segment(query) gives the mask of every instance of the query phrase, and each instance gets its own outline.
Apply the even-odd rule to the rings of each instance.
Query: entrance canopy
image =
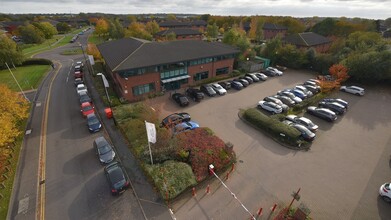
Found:
[[[163,80],[161,80],[163,84],[171,82],[178,81],[184,79],[190,78],[190,76],[188,75],[182,75],[184,76],[180,76],[176,77]]]

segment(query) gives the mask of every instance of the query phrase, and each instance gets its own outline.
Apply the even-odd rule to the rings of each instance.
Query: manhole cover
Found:
[[[239,163],[243,163],[244,161],[243,160],[239,160]]]

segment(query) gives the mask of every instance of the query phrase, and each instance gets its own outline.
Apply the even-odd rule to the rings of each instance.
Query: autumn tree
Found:
[[[24,59],[23,55],[21,51],[17,49],[17,44],[12,40],[5,35],[0,35],[0,69],[2,69],[6,68],[6,67],[5,63],[11,64],[20,65]]]
[[[167,34],[165,38],[166,38],[167,41],[171,41],[176,40],[176,36],[177,37],[175,33],[173,32],[171,32]]]
[[[349,77],[348,72],[348,68],[341,64],[334,64],[329,68],[329,72],[330,74],[335,80],[339,85],[343,82],[347,80]]]
[[[18,127],[22,121],[27,118],[28,114],[28,103],[22,96],[15,92],[12,92],[5,84],[0,84],[0,103],[2,103],[0,106],[0,147],[3,147],[10,143],[14,141],[15,139],[21,132]]]
[[[98,19],[95,27],[95,34],[96,34],[100,37],[107,35],[109,32],[109,23],[104,19]]]
[[[44,42],[44,33],[38,29],[38,28],[31,24],[27,25],[18,27],[18,31],[20,35],[23,39],[24,43],[29,44],[39,44]]]
[[[134,37],[148,40],[152,40],[152,35],[145,30],[145,25],[141,23],[137,22],[132,22],[134,23],[131,23],[125,32],[125,37]]]
[[[173,14],[169,14],[168,13],[167,18],[168,21],[177,20],[176,16]]]
[[[113,39],[120,39],[124,37],[125,33],[124,29],[120,22],[118,18],[117,19],[111,20],[107,23],[109,23],[109,37]]]
[[[219,32],[218,31],[218,27],[216,23],[213,23],[213,25],[207,25],[207,36],[212,38],[216,38],[217,37]]]
[[[58,32],[62,34],[64,33],[68,33],[71,29],[71,28],[68,24],[64,22],[59,22],[61,23],[57,23],[56,26]]]
[[[39,29],[43,34],[45,39],[50,39],[56,34],[58,34],[57,30],[53,25],[48,22],[36,22],[32,23],[35,27]]]
[[[92,55],[94,58],[94,60],[101,60],[102,58],[102,57],[98,49],[95,44],[91,43],[88,43],[87,48],[87,54]]]
[[[160,31],[159,24],[155,21],[151,21],[147,22],[145,26],[145,30],[153,36],[154,35],[158,32]]]

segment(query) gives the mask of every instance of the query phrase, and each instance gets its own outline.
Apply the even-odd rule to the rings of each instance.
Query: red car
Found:
[[[83,73],[79,71],[76,71],[74,74],[74,78],[83,78]]]
[[[85,102],[81,104],[81,112],[84,118],[88,117],[86,116],[93,113],[94,113],[94,108],[91,103],[87,102]]]

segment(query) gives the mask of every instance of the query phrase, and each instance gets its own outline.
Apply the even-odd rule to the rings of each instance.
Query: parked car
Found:
[[[107,164],[113,161],[116,155],[113,149],[113,148],[103,136],[96,138],[93,143],[93,146],[96,152],[96,154],[101,164]]]
[[[379,194],[385,202],[391,203],[391,183],[385,183],[380,187],[379,192]]]
[[[279,90],[277,94],[282,96],[286,96],[293,100],[294,101],[296,102],[294,103],[301,103],[302,101],[302,99],[296,96],[291,92],[287,90],[281,90],[280,92]]]
[[[315,133],[314,133],[304,126],[300,124],[295,123],[294,122],[291,126],[297,129],[301,134],[301,136],[304,140],[309,141],[313,141],[316,136]]]
[[[217,94],[221,95],[225,95],[227,92],[222,86],[217,83],[215,83],[211,85],[214,90],[215,90]]]
[[[318,129],[318,125],[314,124],[311,120],[305,117],[299,117],[295,115],[287,115],[285,118],[285,119],[304,126],[312,132],[316,132]]]
[[[77,66],[80,66],[80,69],[83,69],[84,67],[84,63],[82,61],[78,61],[74,64]]]
[[[319,86],[320,82],[319,80],[315,79],[310,79],[304,82],[305,85],[308,85],[306,84],[314,86]]]
[[[199,124],[197,122],[193,121],[186,121],[188,122],[183,122],[179,124],[177,124],[174,128],[174,134],[176,134],[186,131],[191,130],[195,130],[193,129],[199,128]]]
[[[278,75],[273,71],[271,70],[266,70],[268,69],[261,71],[267,76],[273,77]]]
[[[187,113],[183,112],[181,113],[175,113],[171,114],[164,118],[160,124],[160,127],[166,127],[170,128],[175,126],[176,125],[180,123],[189,121],[191,120],[191,116]]]
[[[82,72],[78,71],[75,71],[74,73],[74,77],[75,79],[79,78],[83,78],[83,76]]]
[[[87,102],[92,103],[92,101],[90,97],[88,96],[87,92],[83,92],[79,93],[79,100],[80,104]]]
[[[280,100],[285,104],[290,107],[294,106],[296,104],[295,101],[294,101],[290,98],[286,96],[276,95],[274,96],[272,96]]]
[[[338,98],[326,98],[321,101],[323,102],[335,102],[342,105],[347,109],[349,107],[349,103],[346,101],[342,99]]]
[[[254,82],[258,82],[261,80],[253,73],[248,73],[244,76],[250,77],[253,81]]]
[[[252,78],[247,76],[242,76],[238,78],[244,80],[245,80],[250,84],[252,84],[254,82]]]
[[[231,87],[231,83],[229,81],[225,81],[223,82],[219,82],[219,83],[224,89],[229,90]]]
[[[303,100],[307,98],[308,97],[306,93],[299,89],[290,89],[292,90],[288,90],[296,96]]]
[[[282,107],[283,111],[284,112],[285,112],[290,108],[280,100],[274,97],[270,96],[269,97],[265,97],[263,100],[265,101],[272,102]]]
[[[110,186],[112,195],[118,195],[122,193],[129,187],[130,183],[126,176],[124,171],[119,161],[115,161],[105,166],[104,171],[105,175]]]
[[[283,74],[283,72],[275,68],[271,67],[267,67],[266,70],[272,71],[278,76],[282,76]]]
[[[243,89],[243,86],[240,82],[236,81],[230,81],[231,85],[231,87],[237,90],[239,90]]]
[[[255,74],[260,80],[265,81],[266,81],[268,77],[263,73],[255,73]]]
[[[84,82],[82,78],[75,78],[74,81],[75,86],[77,87],[77,85],[82,84],[84,84]]]
[[[301,85],[296,85],[294,89],[296,89],[300,90],[304,93],[305,93],[307,97],[312,97],[313,95],[314,94],[305,87]]]
[[[81,104],[81,110],[80,110],[82,114],[82,115],[85,119],[87,116],[88,115],[94,113],[94,108],[90,102],[85,102]]]
[[[88,92],[87,87],[83,84],[79,84],[79,86],[78,84],[76,88],[77,94],[80,94],[82,92],[86,92],[87,93]]]
[[[341,86],[340,90],[342,91],[356,95],[363,96],[365,94],[365,90],[363,88],[356,86]]]
[[[194,88],[188,88],[185,93],[188,95],[186,96],[188,96],[195,101],[200,102],[203,98],[204,100],[204,93],[201,92],[201,90]]]
[[[243,87],[247,87],[249,84],[249,82],[247,80],[238,78],[233,80],[236,81],[242,84]]]
[[[76,69],[73,71],[78,72],[82,72],[83,71],[81,66],[80,65],[76,65],[74,69]]]
[[[320,108],[313,106],[309,106],[307,109],[307,111],[308,113],[323,119],[327,121],[332,122],[336,120],[337,120],[337,115],[332,111],[328,109],[324,108]]]
[[[320,87],[318,86],[307,85],[303,85],[306,89],[310,91],[314,94],[316,94],[320,92]]]
[[[263,109],[273,114],[277,114],[282,113],[283,110],[281,106],[277,105],[276,103],[264,101],[259,101],[258,105],[258,109],[259,108]]]
[[[88,115],[87,116],[87,124],[88,128],[91,133],[98,132],[100,130],[101,126],[101,124],[99,120],[95,114],[93,113]]]
[[[208,84],[203,84],[205,85],[201,85],[200,90],[206,94],[211,97],[213,97],[217,94],[213,88],[212,87],[212,86]]]
[[[189,105],[189,101],[187,97],[184,95],[180,93],[175,93],[172,95],[172,99],[178,104],[182,107],[187,106]]]
[[[336,114],[341,115],[345,113],[346,112],[346,108],[342,105],[336,102],[319,102],[318,106],[320,107],[329,109],[336,113]]]

